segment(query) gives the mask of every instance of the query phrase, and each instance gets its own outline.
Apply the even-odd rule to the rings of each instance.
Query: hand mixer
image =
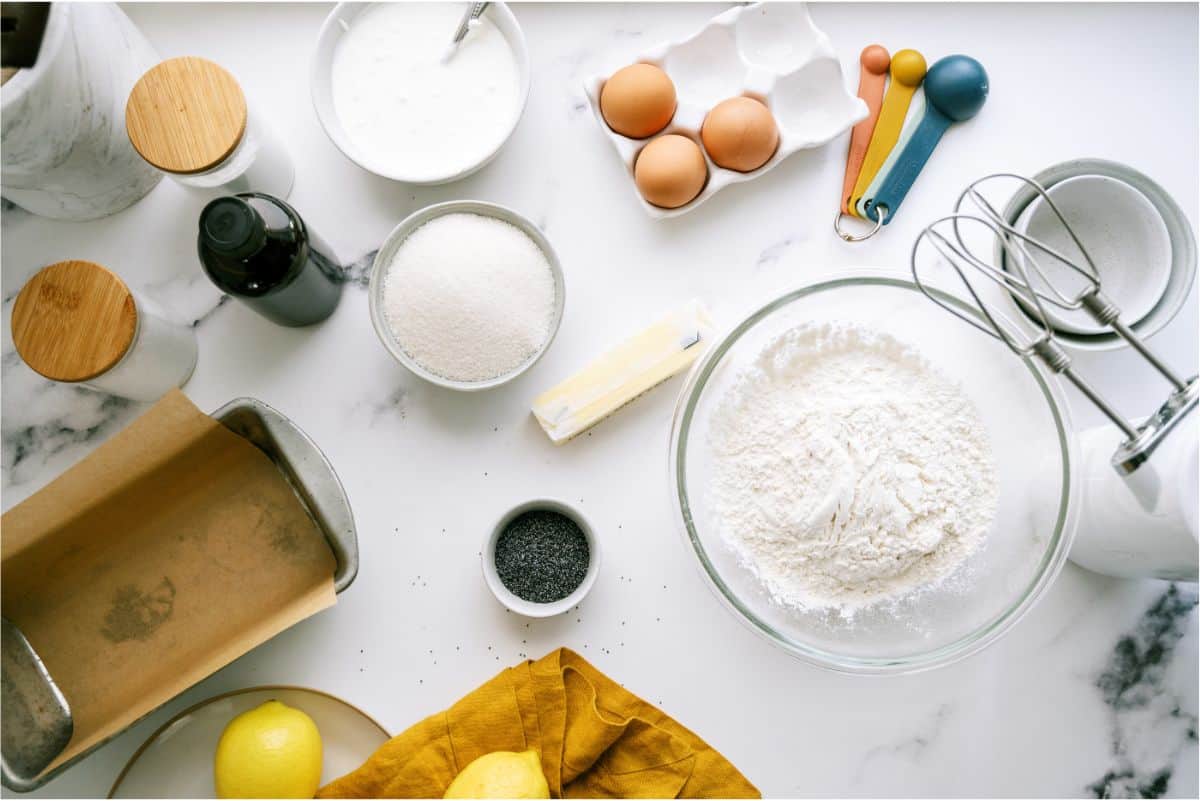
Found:
[[[1077,387],[1121,432],[1123,437],[1108,461],[1114,469],[1095,469],[1113,445],[1112,430],[1098,429],[1085,433],[1084,523],[1070,557],[1085,567],[1112,575],[1196,580],[1196,415],[1183,422],[1196,408],[1200,385],[1197,375],[1185,380],[1155,355],[1136,332],[1121,319],[1121,310],[1102,290],[1100,274],[1085,246],[1041,184],[1021,176],[1003,173],[987,176],[969,185],[959,198],[953,214],[932,222],[915,240],[910,264],[916,284],[929,299],[982,332],[1000,340],[1023,359],[1036,358]],[[1120,413],[1074,368],[1070,357],[1057,340],[1046,310],[1048,306],[1067,311],[1084,310],[1100,324],[1118,334],[1164,378],[1172,389],[1164,403],[1139,426]],[[1078,251],[1069,255],[1015,228],[987,199],[982,188],[1013,181],[1033,190]],[[921,274],[940,260],[953,269],[980,313],[977,317],[930,292]],[[1007,323],[986,301],[978,279],[986,279],[1008,292],[1024,312],[1021,323]],[[997,263],[979,256],[977,241],[986,242]],[[1168,443],[1154,466],[1147,463],[1164,442]]]
[[[927,226],[918,237],[912,249],[912,272],[917,285],[931,300],[983,332],[1003,341],[1013,352],[1024,358],[1035,356],[1074,385],[1126,435],[1111,461],[1119,473],[1129,475],[1142,465],[1179,421],[1196,406],[1200,388],[1197,375],[1185,380],[1158,358],[1135,331],[1122,321],[1120,308],[1102,291],[1099,274],[1088,252],[1045,189],[1034,180],[1003,172],[974,181],[959,197],[954,213]],[[1046,311],[1046,304],[1068,311],[1084,309],[1100,324],[1112,329],[1142,356],[1173,388],[1163,405],[1138,427],[1114,408],[1073,368],[1071,359],[1058,342]],[[1034,190],[1052,212],[1082,256],[1076,259],[1016,229],[983,195],[982,185],[1005,180],[1020,182]],[[926,242],[951,266],[982,314],[982,320],[952,306],[928,291],[920,273],[928,263],[922,261]],[[1029,330],[1020,330],[1001,322],[975,287],[977,278],[985,277],[1009,293],[1026,312]],[[966,241],[963,234],[968,225],[983,229],[990,243],[999,243],[1000,265],[979,257]],[[1042,260],[1048,258],[1067,268],[1076,286],[1066,286],[1058,275],[1052,281]],[[970,203],[975,213],[964,209]]]

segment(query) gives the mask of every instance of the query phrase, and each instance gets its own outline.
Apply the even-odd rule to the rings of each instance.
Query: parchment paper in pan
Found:
[[[326,540],[280,472],[261,451],[197,409],[181,392],[174,391],[76,466],[2,517],[2,612],[23,631],[66,696],[74,718],[74,737],[48,770],[119,731],[195,683],[291,625],[335,603],[333,580],[336,562]]]

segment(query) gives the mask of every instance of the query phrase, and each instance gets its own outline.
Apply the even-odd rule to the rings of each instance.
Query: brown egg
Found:
[[[666,208],[675,208],[685,205],[696,197],[704,187],[707,176],[707,165],[700,147],[688,137],[671,134],[654,139],[643,148],[636,159],[634,170],[635,182],[643,197],[651,204]]]
[[[662,130],[670,121],[676,110],[676,94],[674,85],[666,73],[654,65],[640,63],[625,67],[617,72],[606,81],[600,94],[600,106],[602,115],[609,126],[618,133],[633,138],[645,138]]]
[[[734,97],[721,102],[710,111],[702,124],[701,137],[705,148],[714,163],[731,170],[747,172],[757,169],[769,160],[778,146],[779,137],[777,125],[770,111],[763,103],[748,97]]]

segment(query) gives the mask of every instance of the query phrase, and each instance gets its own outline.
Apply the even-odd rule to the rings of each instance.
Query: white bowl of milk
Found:
[[[524,36],[507,4],[493,1],[455,50],[449,45],[467,7],[466,3],[338,3],[321,27],[311,71],[311,90],[316,113],[326,133],[343,154],[368,171],[390,179],[415,184],[439,184],[461,179],[487,164],[507,141],[524,111],[530,83],[530,64]]]

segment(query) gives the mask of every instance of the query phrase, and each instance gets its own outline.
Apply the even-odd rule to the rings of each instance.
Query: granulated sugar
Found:
[[[484,381],[510,373],[535,355],[549,337],[555,309],[555,284],[550,264],[539,246],[518,228],[502,220],[470,213],[452,213],[433,219],[409,234],[387,266],[383,286],[384,315],[400,347],[416,362],[438,376],[457,381]]]
[[[885,334],[854,325],[802,325],[774,339],[738,376],[714,412],[709,438],[715,457],[710,496],[722,536],[778,603],[805,610],[837,610],[845,617],[884,601],[893,601],[947,579],[982,545],[997,509],[997,480],[987,436],[976,408],[958,385],[944,377],[914,349]]]

